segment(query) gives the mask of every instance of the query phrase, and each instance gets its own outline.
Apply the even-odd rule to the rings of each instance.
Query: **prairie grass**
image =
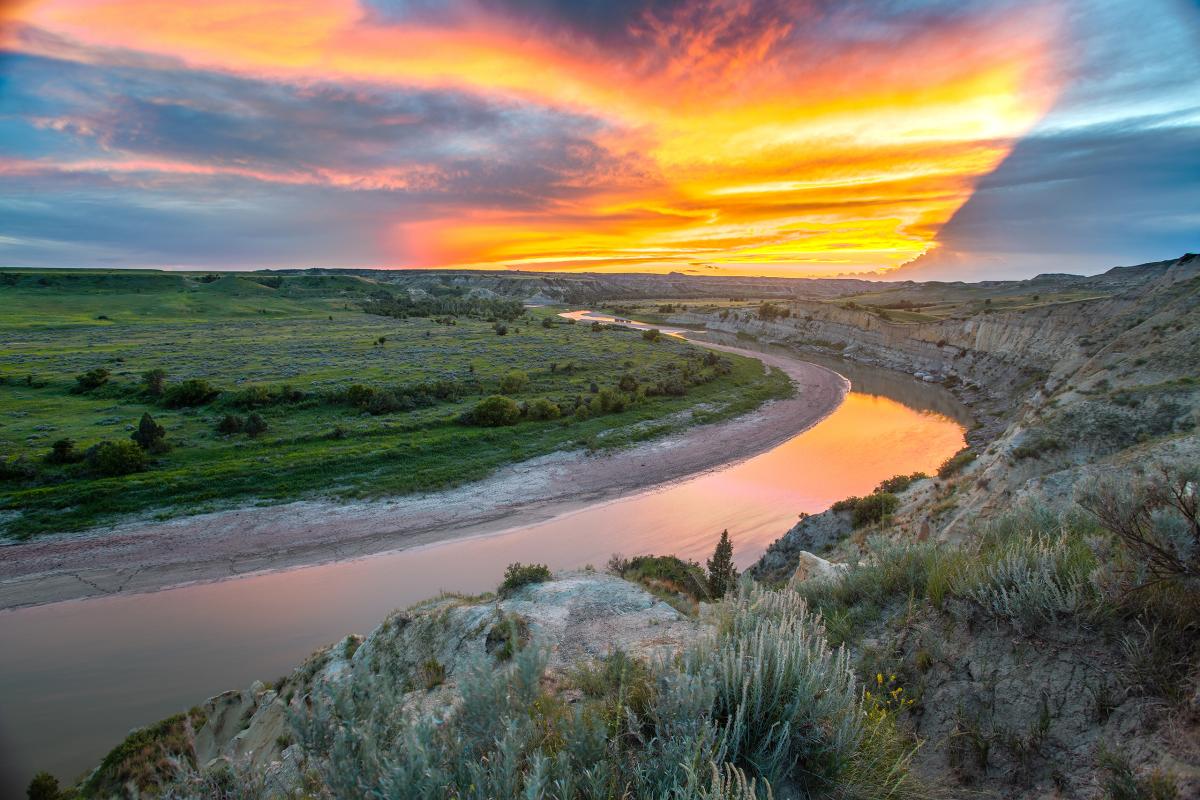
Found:
[[[0,288],[0,499],[0,534],[20,537],[92,526],[133,514],[167,517],[249,503],[273,504],[303,497],[372,498],[445,488],[485,477],[501,465],[592,443],[601,448],[620,447],[693,425],[725,419],[792,392],[788,378],[750,359],[722,355],[720,368],[706,364],[705,351],[671,336],[650,343],[633,331],[593,331],[582,325],[558,324],[553,310],[529,310],[498,337],[487,319],[461,316],[452,325],[425,318],[396,319],[363,313],[361,303],[378,284],[348,276],[291,276],[278,282],[264,276],[112,275],[94,274],[24,276]],[[101,441],[129,441],[131,426],[148,410],[163,428],[170,452],[154,455],[146,469],[112,479],[85,473],[78,464],[46,463],[53,441],[70,438],[80,452]],[[537,410],[550,403],[562,409],[562,419],[534,412],[513,426],[486,430],[461,424],[460,418],[506,379],[514,400]],[[575,416],[576,404],[592,400],[591,384],[611,392],[627,376],[648,387],[670,375],[673,394],[629,393],[623,410]],[[256,438],[217,431],[224,416],[254,408],[268,428]],[[367,409],[344,400],[356,383],[387,399]],[[107,370],[104,383],[72,395],[78,376]],[[211,387],[184,403],[167,402],[201,383]],[[159,368],[165,372],[155,390],[144,376]]]

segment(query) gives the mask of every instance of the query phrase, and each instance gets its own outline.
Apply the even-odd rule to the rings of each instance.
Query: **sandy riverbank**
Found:
[[[706,343],[710,347],[755,357],[786,372],[798,385],[794,398],[772,402],[735,420],[690,428],[673,436],[600,456],[577,452],[553,454],[503,468],[485,480],[444,492],[346,504],[312,501],[230,510],[165,521],[147,521],[75,534],[54,535],[0,548],[0,609],[97,596],[155,590],[191,582],[221,580],[253,572],[279,570],[417,546],[466,535],[494,532],[541,521],[592,503],[606,501],[729,464],[759,454],[811,427],[838,407],[849,385],[830,369],[782,356]]]

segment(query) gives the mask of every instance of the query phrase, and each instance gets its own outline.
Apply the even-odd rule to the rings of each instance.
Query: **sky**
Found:
[[[859,274],[942,280],[1023,277],[1040,272],[1089,272],[1200,251],[1200,4],[1194,0],[176,0],[0,0],[0,265],[163,268],[430,267],[804,276]]]

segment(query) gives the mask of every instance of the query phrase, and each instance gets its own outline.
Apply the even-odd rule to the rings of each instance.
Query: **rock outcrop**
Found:
[[[437,716],[457,703],[458,681],[479,660],[510,658],[509,639],[518,638],[512,649],[534,640],[549,651],[548,673],[553,676],[618,650],[645,661],[668,657],[696,639],[708,625],[685,615],[638,585],[608,574],[585,571],[562,574],[552,581],[527,585],[504,598],[446,595],[394,613],[365,637],[350,636],[320,651],[272,687],[257,681],[247,689],[224,692],[201,705],[194,716],[205,721],[193,730],[183,751],[164,752],[162,762],[192,763],[203,774],[226,764],[248,779],[264,780],[269,795],[284,797],[298,791],[311,764],[300,743],[300,731],[312,697],[363,672],[388,674],[403,682],[404,704]],[[114,797],[137,796],[137,779],[126,783]],[[116,773],[129,766],[106,763],[106,768]]]

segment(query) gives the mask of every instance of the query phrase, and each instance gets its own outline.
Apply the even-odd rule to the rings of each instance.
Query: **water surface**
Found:
[[[136,595],[67,602],[0,613],[0,771],[8,773],[8,787],[0,781],[0,796],[19,796],[32,773],[44,768],[69,781],[93,765],[132,728],[179,711],[225,689],[248,686],[254,679],[275,680],[318,647],[352,632],[368,632],[389,612],[445,590],[474,593],[495,588],[508,562],[537,560],[557,569],[604,565],[612,554],[670,553],[703,561],[723,529],[729,529],[739,567],[746,567],[793,524],[800,512],[818,512],[844,496],[869,492],[881,479],[918,470],[930,471],[964,445],[965,410],[945,391],[893,373],[838,362],[826,364],[851,379],[852,389],[841,406],[816,426],[760,456],[647,492],[593,506],[531,526],[355,560]]]

